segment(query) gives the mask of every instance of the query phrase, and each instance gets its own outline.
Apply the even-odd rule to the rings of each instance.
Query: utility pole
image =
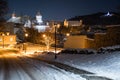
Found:
[[[3,32],[2,36],[3,42],[3,49],[4,47],[4,36],[5,36]]]
[[[57,59],[56,48],[56,25],[54,25],[55,29],[55,54],[54,58]]]

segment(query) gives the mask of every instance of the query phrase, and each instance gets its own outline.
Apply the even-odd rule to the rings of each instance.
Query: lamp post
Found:
[[[45,34],[42,35],[45,39],[46,35]]]
[[[54,58],[57,59],[57,53],[56,55],[57,49],[57,45],[56,47],[57,40],[56,42],[57,39],[57,35],[56,37],[57,30],[60,26],[60,24],[56,24],[58,25],[54,25],[55,31],[55,54]]]
[[[48,35],[47,37],[44,33],[42,36],[43,36],[46,47],[47,52],[48,51],[47,47],[47,43],[49,42],[47,42],[48,38],[47,40]]]
[[[4,36],[6,35],[2,34],[3,44],[3,49],[4,47]]]
[[[23,47],[25,51],[26,54],[27,45],[26,40],[27,36],[28,38],[28,33],[25,33],[25,42]]]
[[[55,28],[55,54],[54,58],[57,59],[56,48],[56,25],[54,26]]]
[[[25,37],[28,37],[28,33],[25,33]]]

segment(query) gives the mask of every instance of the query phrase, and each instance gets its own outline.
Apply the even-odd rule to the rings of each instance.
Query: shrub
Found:
[[[86,49],[65,49],[63,50],[59,53],[66,54],[92,54],[96,53],[92,50]]]

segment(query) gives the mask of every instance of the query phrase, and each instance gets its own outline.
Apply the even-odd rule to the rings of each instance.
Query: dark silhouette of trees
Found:
[[[120,14],[120,5],[118,7],[117,5],[117,10]]]
[[[5,25],[5,24],[4,21],[5,23],[4,15],[7,14],[8,9],[8,5],[7,0],[0,0],[0,31],[2,31],[4,29]]]
[[[7,13],[8,9],[8,5],[7,0],[0,0],[0,19],[3,19],[4,15]]]

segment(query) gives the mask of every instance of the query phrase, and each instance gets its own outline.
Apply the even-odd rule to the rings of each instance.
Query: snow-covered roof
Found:
[[[21,17],[14,17],[10,18],[7,22],[19,23],[21,23]]]

